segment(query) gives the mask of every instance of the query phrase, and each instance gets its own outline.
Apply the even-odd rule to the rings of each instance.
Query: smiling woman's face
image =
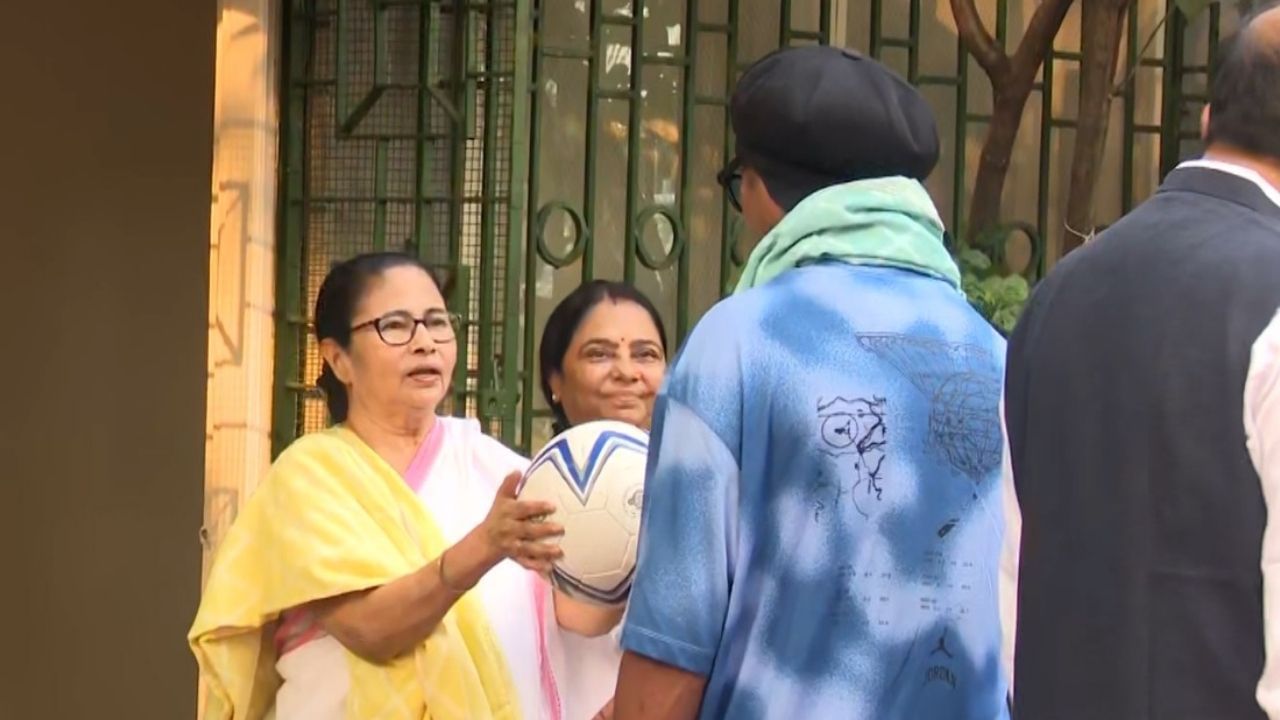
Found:
[[[605,298],[589,311],[577,329],[563,359],[563,371],[552,375],[549,380],[552,392],[558,399],[569,422],[575,424],[603,419],[625,421],[648,431],[656,394],[661,385],[666,369],[666,359],[658,329],[646,310],[636,303]]]
[[[420,268],[412,266],[391,267],[379,277],[368,282],[353,314],[352,327],[365,326],[352,332],[349,347],[344,349],[332,340],[322,341],[321,351],[348,390],[352,411],[387,420],[409,413],[434,413],[447,394],[457,355],[457,343],[451,332],[441,330],[441,322],[449,322],[444,300],[433,279]],[[388,345],[373,325],[363,325],[384,317],[384,335],[391,339],[413,319],[426,319],[428,326],[416,325],[410,342],[400,346]],[[428,327],[435,328],[434,338]]]

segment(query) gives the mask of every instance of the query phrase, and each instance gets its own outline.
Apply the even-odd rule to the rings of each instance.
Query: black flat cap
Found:
[[[854,52],[822,45],[778,50],[748,67],[734,90],[730,110],[739,162],[757,170],[774,200],[788,211],[816,190],[856,180],[896,176],[925,180],[938,162],[939,142],[933,111],[918,91],[877,61]]]

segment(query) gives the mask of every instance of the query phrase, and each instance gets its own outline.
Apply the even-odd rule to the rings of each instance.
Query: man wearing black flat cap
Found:
[[[998,414],[1005,343],[965,300],[956,267],[943,245],[943,223],[921,183],[937,163],[938,141],[932,111],[914,89],[874,60],[828,46],[778,51],[745,71],[729,108],[738,152],[720,175],[729,200],[759,237],[734,295],[713,308],[694,330],[671,370],[654,415],[639,560],[622,638],[625,653],[616,698],[616,718],[863,718],[870,720],[1007,719],[996,592],[1002,520],[998,493],[1002,444]]]

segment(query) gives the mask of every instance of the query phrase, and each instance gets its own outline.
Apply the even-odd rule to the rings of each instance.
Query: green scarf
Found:
[[[858,181],[826,188],[806,198],[784,217],[780,223],[762,239],[749,256],[735,292],[741,292],[764,284],[790,269],[825,260],[831,260],[853,264],[901,268],[940,278],[960,290],[960,272],[943,243],[944,226],[928,193],[919,182],[902,176]]]

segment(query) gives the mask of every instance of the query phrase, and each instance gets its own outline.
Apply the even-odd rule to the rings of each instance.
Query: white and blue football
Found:
[[[556,540],[565,553],[552,570],[552,579],[557,588],[574,598],[598,604],[615,605],[625,600],[630,590],[636,559],[648,446],[648,433],[625,422],[596,421],[578,425],[553,438],[534,458],[518,489],[519,499],[548,501],[557,509],[544,520],[562,525],[565,533]]]

